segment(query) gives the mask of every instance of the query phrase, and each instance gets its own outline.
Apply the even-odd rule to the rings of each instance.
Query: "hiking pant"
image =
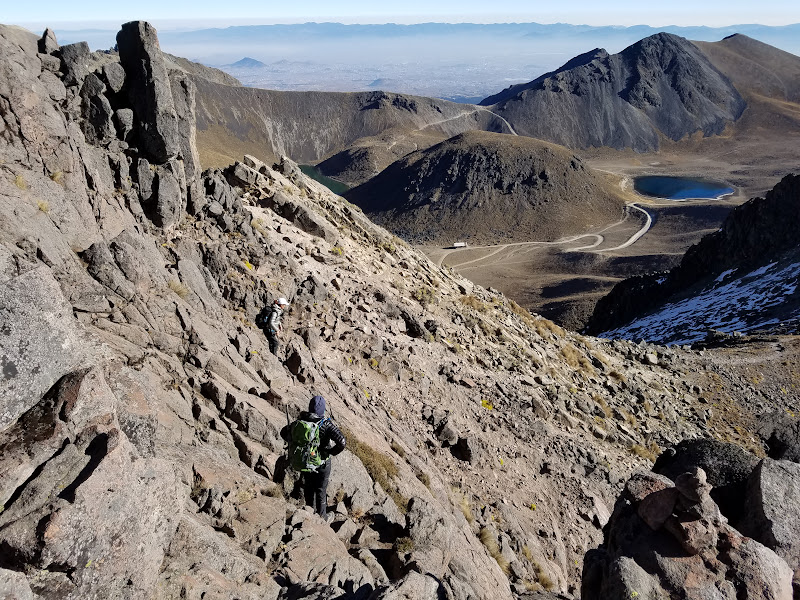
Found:
[[[273,330],[267,329],[265,333],[268,341],[270,351],[275,355],[277,355],[279,347],[279,341],[277,336],[277,332]]]
[[[303,473],[303,485],[305,500],[306,504],[314,509],[315,512],[324,519],[327,517],[327,488],[331,471],[331,461],[327,460],[319,469],[316,473],[311,472]]]

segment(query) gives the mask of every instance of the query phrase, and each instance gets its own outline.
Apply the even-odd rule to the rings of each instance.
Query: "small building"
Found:
[[[468,246],[467,242],[462,242],[458,241],[460,242],[456,242],[453,244],[453,248],[465,248]]]

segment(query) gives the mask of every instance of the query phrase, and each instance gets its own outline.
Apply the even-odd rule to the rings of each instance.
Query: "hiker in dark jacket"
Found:
[[[270,350],[275,356],[278,353],[279,345],[278,333],[282,332],[282,319],[284,311],[289,307],[289,301],[282,297],[275,301],[267,318],[266,323],[264,328],[265,334],[268,340]]]
[[[310,400],[309,409],[300,413],[298,420],[314,423],[322,422],[319,428],[319,444],[320,454],[323,462],[316,472],[303,472],[301,481],[303,487],[306,504],[312,507],[318,515],[327,521],[327,488],[331,470],[331,462],[330,457],[340,453],[345,449],[346,441],[340,430],[330,418],[325,418],[326,402],[324,397],[317,395]],[[292,425],[285,425],[280,432],[280,436],[291,444],[291,435]]]

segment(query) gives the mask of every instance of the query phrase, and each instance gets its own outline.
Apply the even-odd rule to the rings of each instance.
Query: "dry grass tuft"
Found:
[[[657,459],[657,455],[651,449],[638,444],[633,444],[630,448],[631,452],[642,458],[644,458],[654,463]]]
[[[61,171],[56,171],[50,175],[50,179],[54,182],[62,186],[63,188],[64,182],[64,173]]]
[[[427,307],[434,299],[434,292],[430,287],[426,286],[422,286],[414,291],[412,294],[413,298],[419,302],[423,307]]]
[[[552,335],[559,338],[564,337],[565,331],[560,326],[549,320],[541,317],[539,318],[535,318],[532,325],[535,331],[543,338]]]
[[[393,440],[390,445],[391,449],[402,458],[406,457],[406,453],[404,449],[397,441]]]
[[[473,295],[465,295],[460,298],[461,303],[480,312],[486,312],[486,305],[476,297]]]
[[[255,218],[251,220],[251,225],[252,229],[259,233],[264,237],[268,237],[267,224],[263,219],[259,218]]]
[[[350,430],[342,427],[342,431],[347,441],[347,448],[359,458],[369,474],[393,500],[404,515],[408,509],[408,499],[399,493],[395,484],[392,480],[397,478],[399,474],[398,467],[390,457],[374,449],[356,438]]]
[[[626,410],[621,408],[618,409],[619,414],[623,417],[624,421],[634,428],[637,428],[639,424],[635,416]]]
[[[598,394],[594,394],[593,399],[598,406],[599,406],[606,418],[610,418],[613,413],[610,407],[604,398]]]
[[[612,370],[609,374],[610,377],[615,380],[621,382],[626,382],[626,378],[625,375],[616,370]]]
[[[168,287],[177,295],[181,298],[184,299],[189,295],[190,289],[179,281],[173,279],[168,282]]]
[[[470,506],[469,500],[466,496],[462,496],[461,500],[459,502],[459,508],[467,521],[471,526],[475,521],[475,519]]]
[[[538,582],[545,590],[550,591],[554,590],[555,584],[546,572],[540,563],[536,561],[533,561],[532,564]]]
[[[577,348],[569,342],[560,347],[560,352],[569,366],[576,370],[583,375],[588,377],[595,374],[595,370],[590,359],[589,359]]]
[[[394,546],[398,553],[406,554],[414,550],[415,546],[413,539],[409,537],[400,537],[395,541]]]
[[[17,175],[15,176],[15,180],[14,182],[17,187],[22,190],[26,190],[28,189],[28,185],[26,181],[22,175]]]
[[[431,481],[430,477],[427,473],[423,472],[420,472],[416,474],[417,479],[424,484],[426,488],[431,489]]]
[[[483,527],[480,532],[480,539],[489,553],[495,560],[505,575],[510,574],[510,567],[509,563],[502,554],[499,547],[498,541],[494,533],[489,528]]]
[[[37,199],[37,204],[38,210],[48,215],[50,211],[50,207],[48,202],[44,200],[39,199],[38,201]]]

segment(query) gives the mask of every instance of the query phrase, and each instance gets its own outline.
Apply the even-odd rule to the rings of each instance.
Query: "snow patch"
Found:
[[[617,339],[645,340],[669,344],[688,344],[704,339],[710,328],[730,333],[736,331],[744,333],[779,323],[776,318],[765,320],[764,310],[784,303],[788,297],[794,294],[800,284],[800,262],[780,267],[773,262],[723,285],[719,285],[733,270],[721,274],[710,286],[693,297],[665,305],[655,312],[635,320],[625,326],[601,333],[599,337]],[[789,318],[800,316],[799,308]]]

